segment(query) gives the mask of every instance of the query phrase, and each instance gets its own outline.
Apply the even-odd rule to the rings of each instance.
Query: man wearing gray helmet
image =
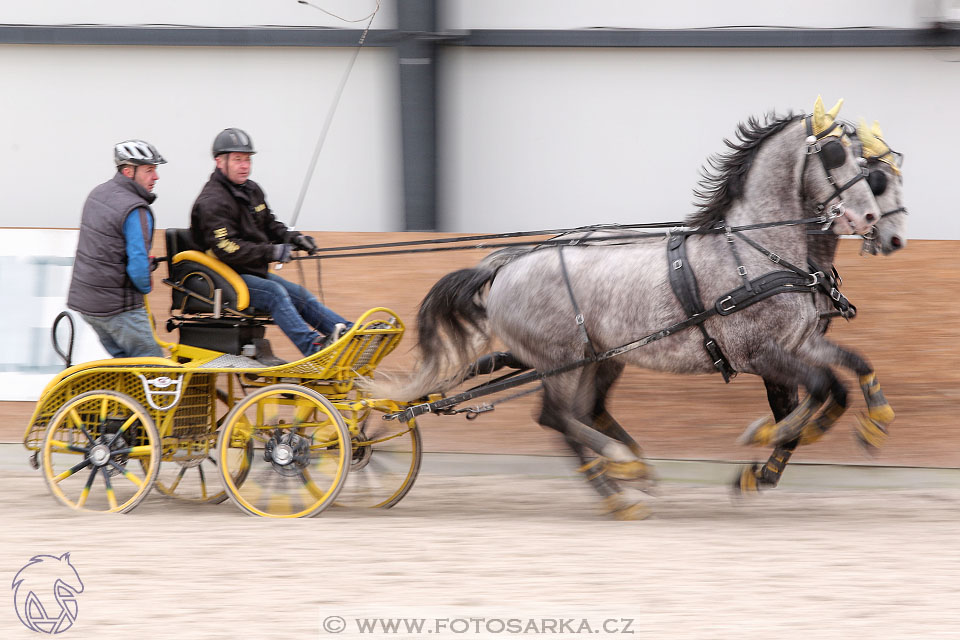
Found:
[[[350,324],[346,319],[323,305],[305,288],[268,271],[270,262],[288,262],[293,248],[313,253],[317,246],[312,238],[289,229],[275,217],[266,203],[263,191],[258,184],[250,179],[252,156],[256,152],[249,136],[241,129],[229,128],[219,133],[214,141],[212,152],[216,164],[215,169],[196,200],[191,215],[191,232],[194,243],[236,270],[248,287],[252,306],[269,312],[277,324],[305,357],[334,342]]]
[[[151,291],[151,272],[155,265],[149,256],[154,228],[154,216],[150,206],[156,198],[153,189],[158,178],[157,165],[167,163],[154,146],[142,140],[128,140],[114,145],[114,160],[117,170],[113,178],[93,189],[84,204],[77,249],[66,306],[78,312],[97,334],[104,348],[114,357],[163,357],[162,349],[155,339],[144,305],[144,296]]]

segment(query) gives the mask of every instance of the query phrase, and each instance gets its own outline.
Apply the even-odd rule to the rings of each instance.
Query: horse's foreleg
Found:
[[[807,390],[808,396],[786,415],[779,419],[762,418],[750,425],[739,440],[740,444],[781,446],[799,438],[815,413],[827,400],[831,394],[842,397],[842,403],[845,407],[845,389],[829,368],[812,366],[774,343],[768,343],[751,362],[753,369],[767,381],[777,385],[792,387],[802,384]]]
[[[868,361],[857,352],[840,346],[822,337],[817,336],[802,346],[802,353],[808,359],[815,362],[844,367],[856,373],[867,405],[867,413],[857,416],[858,422],[856,433],[859,441],[867,451],[872,453],[884,443],[888,435],[888,427],[895,415],[878,384],[874,370]],[[831,426],[843,411],[835,408],[832,416],[826,416],[827,420],[834,418],[827,426]],[[813,432],[808,435],[808,440],[813,441],[820,436]]]
[[[800,439],[796,439],[776,447],[764,465],[755,464],[742,467],[739,475],[734,482],[734,490],[740,492],[755,492],[760,490],[777,486],[786,466],[799,443]],[[798,386],[778,384],[764,377],[768,402],[773,414],[774,422],[779,422],[796,409],[799,404]]]

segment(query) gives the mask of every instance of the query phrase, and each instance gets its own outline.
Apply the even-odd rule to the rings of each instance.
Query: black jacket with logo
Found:
[[[277,220],[266,203],[264,193],[257,183],[249,180],[242,185],[234,185],[217,169],[213,173],[196,200],[191,213],[191,232],[194,243],[203,250],[209,250],[219,259],[240,273],[266,277],[269,265],[273,257],[273,245],[291,241],[299,233],[288,230],[286,226]]]

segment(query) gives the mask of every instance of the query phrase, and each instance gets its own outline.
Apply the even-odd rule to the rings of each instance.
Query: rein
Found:
[[[455,243],[483,239],[507,238],[528,235],[545,235],[553,232],[549,230],[538,232],[522,232],[413,241],[332,247],[317,250],[328,255],[293,256],[292,260],[313,260],[406,254],[447,251],[491,249],[524,246],[536,248],[558,246],[587,246],[591,247],[620,246],[639,239],[666,238],[676,235],[703,235],[725,233],[725,229],[715,227],[691,229],[674,223],[658,223],[643,225],[607,225],[558,230],[563,234],[553,239],[522,242],[478,243],[469,245],[394,249],[382,251],[353,251],[357,249]],[[783,221],[776,221],[729,227],[734,232],[783,226],[818,224],[827,224],[840,215],[838,210],[812,217]],[[670,226],[669,231],[659,233],[643,232],[607,236],[586,242],[584,238],[562,238],[562,235],[606,229],[653,228]],[[610,240],[624,240],[618,244],[612,244]]]

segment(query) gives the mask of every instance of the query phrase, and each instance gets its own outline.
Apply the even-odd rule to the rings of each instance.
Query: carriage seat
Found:
[[[265,325],[273,323],[269,312],[251,307],[248,287],[238,273],[225,263],[199,249],[194,243],[189,229],[169,228],[165,232],[168,278],[162,281],[172,288],[171,311],[173,316],[168,323],[168,331],[177,328],[180,332],[180,343],[227,353],[240,354],[246,345],[264,343]],[[268,344],[256,350],[268,350]]]
[[[201,251],[194,245],[189,229],[169,228],[165,233],[167,252],[169,281],[165,281],[173,288],[171,311],[187,314],[211,315],[218,318],[224,315],[242,317],[270,317],[267,312],[249,307],[249,292],[245,283],[231,267],[214,257]]]

